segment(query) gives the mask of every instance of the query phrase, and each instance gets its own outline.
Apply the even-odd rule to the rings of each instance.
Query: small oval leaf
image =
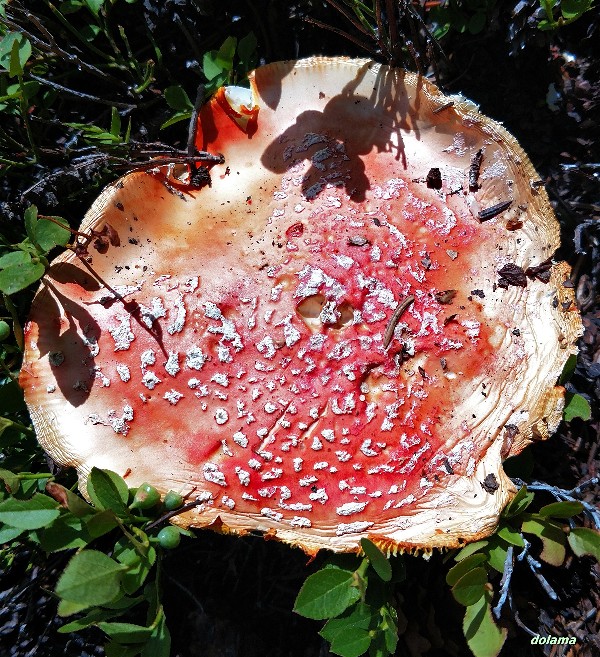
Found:
[[[583,505],[577,501],[563,501],[549,504],[544,506],[540,509],[539,514],[543,516],[557,518],[570,518],[581,513],[583,509]]]
[[[8,498],[0,504],[0,522],[13,527],[25,530],[31,530],[43,528],[51,524],[61,514],[56,501],[45,495],[39,494],[35,494],[32,498],[25,500],[20,500],[13,498]]]
[[[507,634],[507,630],[496,625],[493,619],[491,611],[491,593],[486,590],[484,595],[474,604],[467,607],[463,623],[463,631],[468,644],[475,657],[497,657],[503,647]]]
[[[569,545],[576,556],[580,556],[587,555],[591,556],[600,562],[600,532],[589,528],[575,528],[570,531],[568,538]]]
[[[585,421],[591,420],[591,407],[589,401],[580,394],[567,392],[565,395],[565,406],[563,412],[563,417],[566,422],[571,422],[574,418],[579,418]]]
[[[518,547],[524,547],[524,540],[521,533],[508,525],[504,525],[497,531],[497,535],[508,543],[514,545]]]
[[[152,628],[129,623],[117,622],[100,622],[96,625],[113,640],[120,643],[141,643],[151,636]]]
[[[119,564],[103,553],[95,550],[84,550],[73,556],[58,581],[55,591],[60,598],[69,603],[73,603],[81,609],[105,604],[110,602],[116,598],[120,591],[120,582],[125,566]]]
[[[543,547],[540,557],[545,562],[555,566],[560,566],[564,562],[566,555],[566,547],[567,537],[561,526],[549,519],[540,516],[538,517],[533,517],[523,522],[522,527],[522,532],[533,534],[539,537],[542,541]]]
[[[477,567],[471,570],[461,577],[452,588],[452,594],[459,603],[467,606],[475,604],[484,594],[486,585],[488,580],[486,570],[482,567]]]
[[[461,578],[464,575],[486,561],[487,559],[486,555],[482,553],[475,553],[464,559],[459,562],[449,570],[446,576],[446,583],[450,586],[455,585]]]
[[[105,510],[109,509],[120,515],[127,514],[126,504],[129,496],[127,485],[121,477],[112,471],[108,470],[103,470],[93,467],[87,482],[87,491],[90,498],[96,507],[101,510]]]
[[[30,262],[19,265],[8,267],[0,271],[0,291],[8,295],[10,295],[25,289],[41,278],[45,272],[45,268],[43,264],[39,262],[36,263]]]
[[[294,611],[303,616],[319,620],[337,616],[360,598],[360,592],[353,584],[355,579],[352,571],[334,568],[326,568],[315,573],[308,577],[300,591],[295,602]]]
[[[36,241],[40,248],[47,252],[57,246],[65,246],[69,240],[71,234],[67,222],[64,218],[56,216],[48,218],[40,218],[36,224],[34,230]]]
[[[385,582],[389,582],[392,577],[392,568],[389,560],[373,542],[363,537],[360,542],[361,543],[361,547],[368,559],[370,564],[380,578]]]
[[[21,265],[31,262],[31,255],[25,251],[17,250],[6,254],[0,257],[0,269],[4,269],[9,267]]]

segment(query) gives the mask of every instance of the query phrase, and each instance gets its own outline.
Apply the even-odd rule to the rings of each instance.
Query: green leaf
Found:
[[[92,24],[82,26],[79,30],[79,33],[87,43],[93,42],[96,37],[103,31],[100,26]]]
[[[564,562],[566,555],[566,545],[567,537],[561,526],[554,522],[541,516],[537,517],[533,516],[522,523],[522,532],[536,535],[542,540],[543,548],[540,557],[543,561],[555,566],[560,566]]]
[[[568,20],[574,20],[580,17],[584,13],[590,9],[592,5],[592,0],[561,0],[561,4],[560,7],[562,16]]]
[[[165,100],[170,107],[175,110],[191,112],[194,108],[194,106],[183,87],[179,85],[175,85],[166,88],[164,91],[164,96]]]
[[[38,536],[40,545],[44,551],[48,553],[60,551],[68,549],[85,547],[92,539],[89,535],[86,529],[82,524],[82,520],[69,513],[60,517],[48,528],[38,531]]]
[[[84,5],[83,1],[77,0],[66,0],[63,2],[61,2],[59,7],[60,11],[63,15],[74,13],[80,10]]]
[[[112,618],[120,616],[123,612],[143,602],[143,597],[132,598],[124,597],[113,603],[107,603],[101,608],[93,608],[84,616],[62,626],[58,630],[59,633],[64,634],[79,631],[97,623],[109,620]]]
[[[255,34],[251,31],[239,41],[237,48],[238,55],[246,71],[253,67],[255,64],[257,41]]]
[[[60,600],[57,608],[57,612],[59,616],[64,617],[80,612],[86,609],[89,605],[82,603],[73,602],[65,600]]]
[[[190,110],[185,112],[178,112],[173,115],[163,123],[160,127],[161,130],[171,126],[181,121],[188,120],[191,118],[192,113]]]
[[[31,499],[21,500],[10,498],[0,503],[0,521],[10,526],[26,530],[32,530],[41,528],[51,524],[60,514],[57,502],[48,496],[37,493]]]
[[[217,52],[215,60],[216,65],[220,67],[221,70],[228,71],[232,70],[233,66],[233,59],[235,54],[237,43],[237,38],[229,35],[225,40]]]
[[[575,555],[580,557],[586,555],[591,556],[600,562],[600,532],[589,528],[575,528],[570,531],[567,539],[572,550]]]
[[[18,490],[20,481],[18,476],[12,472],[8,470],[0,468],[0,480],[2,480],[8,492],[14,494]]]
[[[0,259],[0,269],[4,269],[9,267],[16,266],[24,264],[31,262],[31,255],[25,251],[19,250],[4,254]]]
[[[0,320],[0,342],[7,340],[11,333],[10,325],[5,321],[4,320]]]
[[[39,92],[40,88],[40,84],[36,81],[28,81],[21,84],[11,86],[17,87],[18,92],[26,99],[24,100],[29,100],[35,96]],[[9,86],[9,91],[11,88]]]
[[[319,633],[324,638],[331,643],[331,651],[345,657],[357,657],[362,654],[368,649],[371,640],[365,645],[365,636],[369,636],[368,629],[376,615],[368,604],[360,603],[347,610],[341,617],[331,619],[327,622]]]
[[[127,504],[129,492],[127,485],[121,477],[112,471],[100,469],[93,467],[87,481],[87,491],[91,500],[96,507],[101,510],[112,510],[118,515],[128,516]]]
[[[375,613],[369,605],[363,602],[359,603],[346,610],[342,615],[337,618],[332,618],[327,621],[319,633],[321,636],[331,643],[338,633],[342,633],[351,628],[358,628],[367,629],[375,617]]]
[[[120,583],[125,567],[101,552],[93,550],[83,550],[73,556],[58,581],[55,591],[58,596],[65,601],[84,606],[80,609],[106,604],[114,600],[120,593]]]
[[[0,290],[5,294],[10,295],[20,291],[28,287],[40,279],[45,274],[45,266],[39,262],[35,263],[31,262],[25,264],[9,267],[0,271]]]
[[[117,622],[98,622],[98,627],[110,637],[114,641],[121,643],[141,643],[148,639],[152,633],[152,628],[129,623]]]
[[[541,516],[557,518],[570,518],[581,513],[583,509],[583,505],[577,501],[563,501],[549,504],[542,507],[539,512]]]
[[[208,80],[212,80],[222,73],[222,68],[218,65],[216,61],[217,55],[217,51],[213,50],[205,53],[203,57],[203,72]]]
[[[459,562],[449,570],[446,576],[446,583],[450,586],[455,585],[463,575],[486,561],[487,559],[486,555],[482,553],[476,553],[467,557]]]
[[[113,555],[117,561],[127,567],[127,572],[123,575],[122,586],[126,593],[131,594],[138,590],[145,582],[156,561],[156,551],[154,547],[148,545],[142,557],[125,536],[117,542]]]
[[[508,543],[520,547],[524,547],[525,543],[521,534],[522,533],[507,525],[503,525],[497,532],[497,535]]]
[[[68,227],[68,223],[63,217],[52,217],[53,221],[47,219],[39,219],[35,226],[34,230],[36,242],[43,251],[47,252],[57,246],[65,246],[70,239],[71,233]],[[53,222],[58,222],[62,225]]]
[[[389,582],[392,577],[392,568],[389,560],[377,546],[369,540],[363,537],[360,542],[361,543],[361,547],[368,559],[370,564],[380,578],[385,582]]]
[[[80,518],[94,513],[95,509],[76,494],[60,484],[50,480],[45,487],[47,494],[59,502],[63,507],[68,509],[73,515]]]
[[[352,627],[341,633],[337,634],[331,644],[330,649],[332,653],[345,657],[359,657],[365,653],[369,648],[372,638],[368,630],[356,627]]]
[[[114,514],[111,510],[105,510],[107,511],[98,512],[86,519],[85,522],[86,527],[91,537],[97,538],[107,533],[119,525]]]
[[[454,556],[454,560],[458,562],[462,560],[483,548],[488,545],[488,540],[482,540],[471,543],[467,545],[463,548]]]
[[[559,385],[563,385],[570,380],[575,371],[577,363],[577,358],[576,354],[571,354],[568,358],[561,374],[558,381]]]
[[[111,107],[111,122],[110,133],[114,136],[119,138],[121,129],[121,120],[120,116],[116,107]]]
[[[388,602],[380,611],[382,618],[379,629],[383,631],[385,644],[388,651],[391,655],[395,654],[398,642],[398,615],[396,610],[392,604]]]
[[[507,632],[506,628],[499,628],[494,622],[491,611],[492,593],[486,589],[483,596],[478,599],[476,603],[466,608],[463,624],[463,631],[468,645],[475,657],[498,657],[506,638]]]
[[[497,537],[493,537],[486,549],[487,556],[487,560],[490,566],[500,573],[503,573],[508,549],[508,545],[501,539]]]
[[[30,42],[24,35],[17,32],[10,32],[3,37],[0,41],[0,66],[6,69],[9,73],[10,77],[14,77],[22,74],[27,61],[32,53],[32,48]]]
[[[88,612],[85,616],[70,622],[57,629],[58,633],[64,634],[79,631],[98,622],[107,620],[114,616],[115,616],[115,611],[111,609],[107,610],[98,608],[94,608]]]
[[[328,568],[317,572],[308,577],[301,588],[294,605],[294,611],[303,616],[318,620],[337,616],[360,598],[360,591],[354,586],[355,578],[354,572],[342,569]]]
[[[237,42],[237,38],[229,36],[222,44],[218,51],[213,50],[205,53],[203,59],[203,71],[208,80],[213,80],[223,72],[229,73],[233,67],[233,58],[235,53]]]
[[[532,502],[535,495],[527,490],[526,486],[523,486],[508,505],[507,505],[502,513],[502,517],[507,518],[515,517],[524,511]]]
[[[468,572],[460,578],[452,588],[452,593],[457,602],[466,606],[475,604],[484,594],[488,580],[487,573],[483,567],[477,567]]]
[[[587,421],[591,419],[591,407],[589,402],[581,395],[574,393],[567,392],[565,395],[565,406],[563,412],[563,417],[566,422],[571,422],[573,419],[578,418]]]
[[[84,0],[85,5],[86,5],[95,16],[98,16],[100,8],[101,8],[104,3],[104,0]]]
[[[27,235],[31,241],[35,244],[35,226],[38,220],[37,216],[38,212],[37,206],[31,205],[24,211],[24,222]]]
[[[0,546],[6,543],[10,542],[22,534],[26,530],[22,529],[13,527],[5,526],[0,527]]]
[[[171,647],[171,639],[164,614],[161,610],[160,617],[152,634],[142,650],[141,657],[170,657]]]

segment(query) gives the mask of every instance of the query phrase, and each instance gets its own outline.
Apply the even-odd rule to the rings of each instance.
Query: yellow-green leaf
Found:
[[[575,555],[580,556],[587,555],[591,556],[600,562],[600,532],[589,528],[573,528],[568,535],[568,542]]]
[[[492,593],[486,589],[484,595],[473,605],[466,608],[463,624],[463,631],[469,647],[476,657],[497,657],[502,649],[507,633],[506,628],[499,628],[494,621],[491,611]]]
[[[452,593],[456,600],[461,604],[468,606],[475,604],[484,594],[485,588],[488,580],[486,570],[482,567],[477,567],[468,572],[460,578],[452,588]]]
[[[566,536],[561,526],[554,522],[543,517],[533,517],[523,522],[522,527],[522,532],[536,535],[542,540],[543,548],[540,557],[543,561],[555,566],[560,566],[564,561],[566,554]]]

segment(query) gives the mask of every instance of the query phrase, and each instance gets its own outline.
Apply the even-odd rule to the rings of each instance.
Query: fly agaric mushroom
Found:
[[[157,169],[131,173],[104,190],[85,218],[80,231],[114,237],[82,261],[70,251],[56,258],[34,301],[28,326],[22,384],[40,442],[57,462],[78,468],[82,492],[92,466],[114,470],[134,486],[148,480],[163,490],[195,491],[202,504],[174,520],[185,526],[212,527],[241,534],[255,529],[315,554],[320,548],[356,552],[364,535],[385,549],[423,549],[456,545],[490,534],[514,489],[500,463],[537,438],[546,438],[560,422],[564,391],[555,383],[581,329],[571,291],[562,286],[570,270],[550,260],[559,243],[559,228],[534,169],[513,137],[464,99],[444,97],[427,79],[365,60],[315,59],[266,65],[250,75],[250,89],[224,88],[200,112],[196,141],[198,149],[224,154],[224,163],[210,167],[210,185],[195,186],[190,170]]]

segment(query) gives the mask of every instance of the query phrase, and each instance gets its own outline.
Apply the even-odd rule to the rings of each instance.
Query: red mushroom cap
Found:
[[[189,527],[213,526],[240,533],[258,529],[312,553],[321,548],[355,552],[363,535],[385,548],[418,549],[455,545],[489,534],[514,490],[500,463],[537,437],[545,438],[560,422],[564,391],[555,383],[582,327],[569,290],[561,286],[569,267],[549,261],[558,245],[559,228],[533,167],[512,136],[463,99],[445,97],[425,78],[363,60],[315,59],[266,65],[251,75],[251,89],[223,89],[200,112],[196,147],[224,155],[225,161],[210,168],[210,186],[194,187],[189,175],[163,167],[129,174],[104,190],[84,220],[81,231],[114,229],[121,243],[91,254],[88,263],[102,283],[70,252],[55,260],[35,299],[27,329],[26,357],[21,380],[40,441],[56,461],[78,468],[82,490],[91,467],[112,468],[133,485],[149,480],[163,490],[197,491],[203,504],[175,520]]]

